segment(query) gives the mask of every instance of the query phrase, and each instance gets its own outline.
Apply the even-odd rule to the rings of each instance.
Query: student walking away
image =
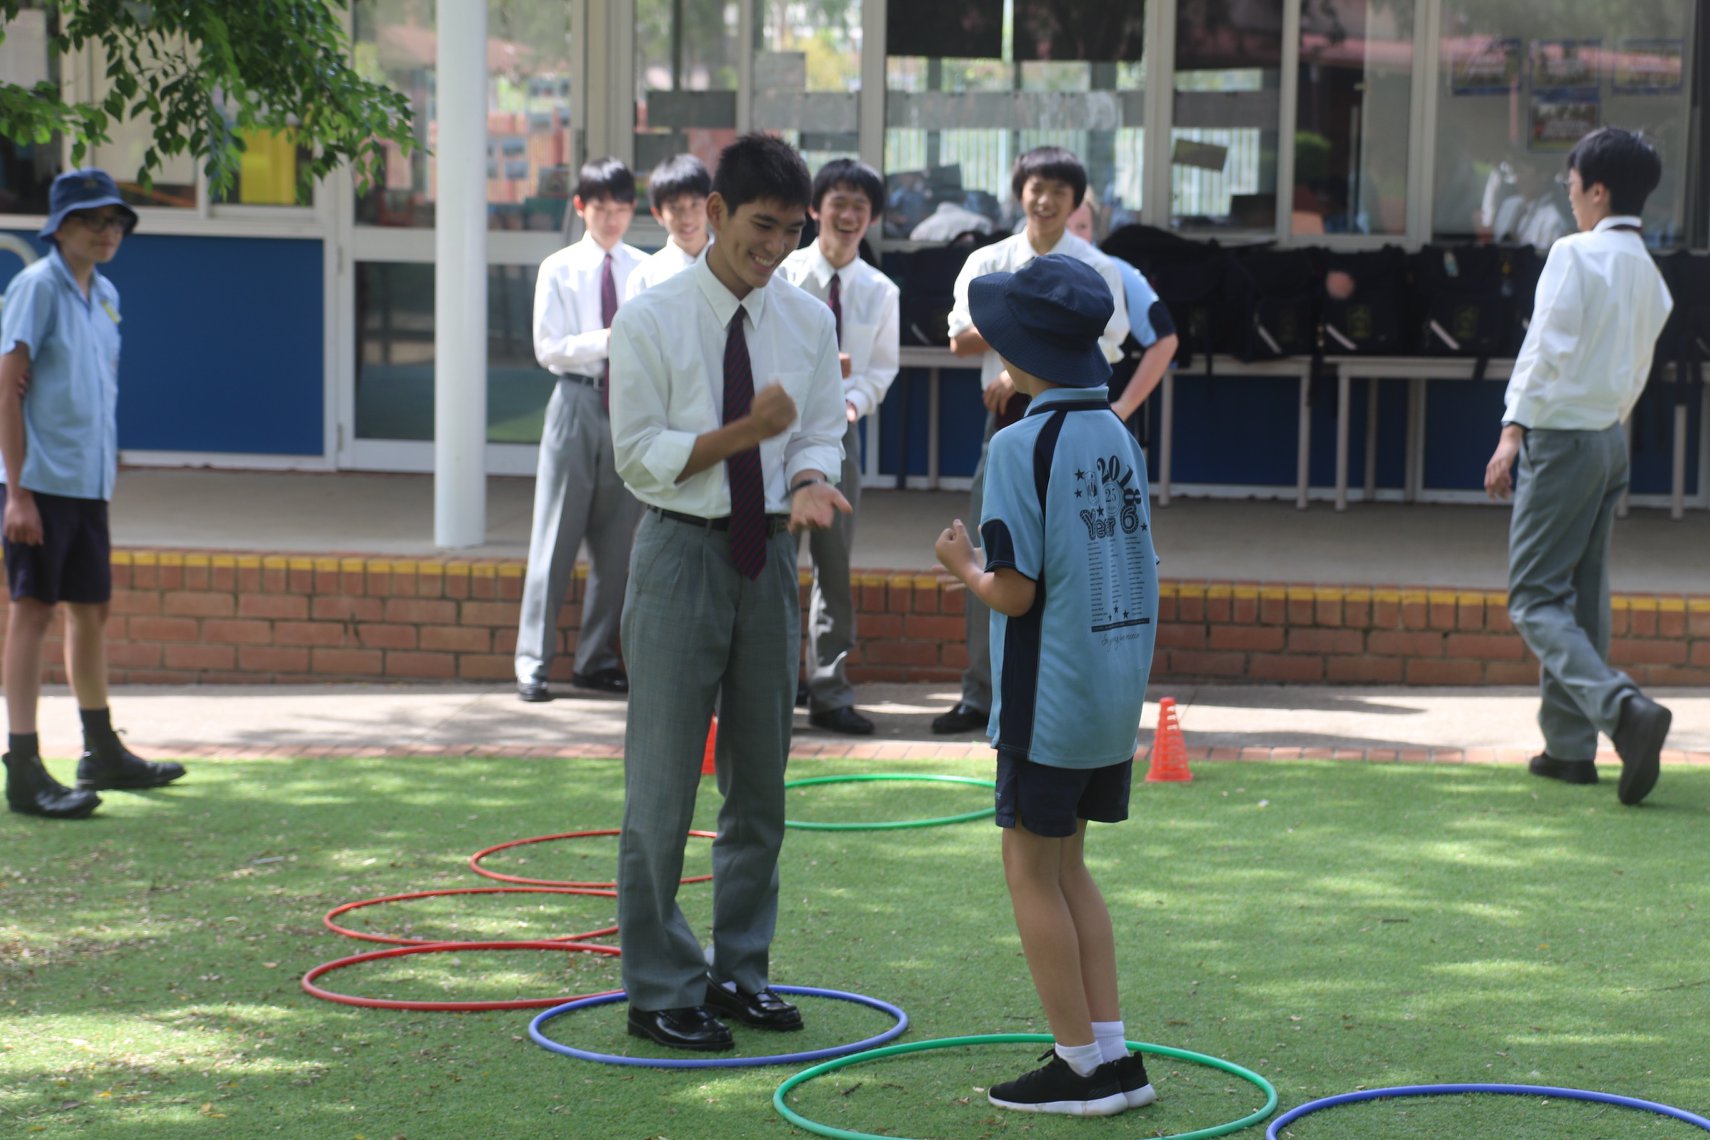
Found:
[[[630,275],[624,296],[626,300],[692,265],[710,241],[706,218],[706,201],[711,189],[711,177],[702,162],[692,154],[683,153],[661,162],[650,174],[647,190],[652,216],[668,233],[666,244],[649,257]]]
[[[558,615],[580,547],[587,540],[591,566],[584,598],[571,682],[577,688],[616,693],[629,691],[618,650],[619,625],[633,537],[641,508],[616,473],[608,408],[612,381],[608,350],[611,326],[629,277],[643,260],[643,253],[623,241],[634,214],[634,177],[619,159],[602,157],[583,166],[572,204],[587,228],[582,239],[545,259],[538,273],[533,318],[536,360],[557,377],[546,411],[539,454],[530,543],[515,656],[518,697],[527,703],[552,700],[547,677],[559,643]]]
[[[814,243],[789,255],[779,271],[782,278],[824,302],[833,314],[838,341],[846,421],[839,486],[852,508],[859,509],[861,488],[859,425],[862,419],[877,409],[897,374],[900,348],[899,289],[886,275],[859,257],[859,246],[868,228],[881,215],[884,192],[882,179],[872,167],[848,158],[828,162],[816,175],[810,213],[820,228]],[[813,572],[807,643],[809,723],[818,728],[854,735],[872,734],[874,723],[855,708],[855,692],[847,677],[847,660],[857,641],[851,575],[851,555],[856,515],[853,511],[808,536]]]
[[[7,805],[15,812],[52,818],[87,818],[101,802],[97,791],[157,789],[185,775],[181,764],[142,760],[121,743],[111,724],[105,634],[112,590],[108,509],[117,476],[117,407],[121,317],[118,291],[98,267],[111,261],[138,220],[109,175],[96,168],[63,173],[51,184],[50,214],[40,233],[54,251],[13,277],[0,308],[0,450],[5,474],[0,499],[4,522],[4,560],[11,597],[0,682],[4,688],[10,725],[5,761]],[[49,775],[40,756],[37,718],[45,640],[58,605],[67,612],[66,668],[82,721],[85,745],[73,790]]]
[[[988,1100],[1003,1109],[1076,1115],[1109,1115],[1156,1100],[1142,1058],[1126,1049],[1111,918],[1085,858],[1088,823],[1126,820],[1136,738],[1156,638],[1157,589],[1144,460],[1140,447],[1110,410],[1107,383],[1111,370],[1100,343],[1114,304],[1101,275],[1079,260],[1050,254],[1015,272],[985,275],[971,283],[969,299],[973,324],[999,355],[1016,389],[1033,397],[1024,417],[991,439],[984,510],[980,523],[984,567],[960,519],[938,537],[935,550],[942,564],[990,608],[995,704],[988,733],[997,751],[996,823],[1003,829],[1002,858],[1020,941],[1055,1043],[1040,1069],[990,1086]]]
[[[770,988],[769,953],[777,922],[784,815],[783,781],[800,649],[797,534],[826,528],[851,506],[833,484],[847,425],[833,314],[823,302],[772,276],[803,233],[812,181],[797,151],[778,138],[742,135],[722,153],[706,208],[716,239],[697,264],[639,295],[619,313],[613,332],[613,433],[619,473],[647,507],[636,540],[622,629],[633,685],[625,731],[625,802],[619,853],[618,909],[629,1032],[675,1049],[725,1050],[734,1044],[721,1015],[762,1030],[795,1030],[801,1015]],[[718,714],[717,785],[723,798],[713,850],[713,919],[710,949],[704,951],[676,901],[710,717]]]
[[[1485,471],[1485,488],[1492,499],[1514,498],[1510,529],[1508,610],[1514,625],[1540,663],[1540,724],[1545,750],[1529,762],[1533,774],[1580,785],[1599,782],[1594,762],[1600,732],[1611,737],[1622,766],[1618,789],[1620,803],[1636,805],[1653,789],[1672,714],[1607,663],[1611,618],[1609,554],[1615,511],[1629,480],[1629,458],[1623,423],[1634,409],[1650,372],[1654,345],[1674,303],[1644,243],[1639,214],[1661,178],[1661,158],[1641,134],[1605,127],[1584,137],[1567,158],[1566,185],[1578,232],[1554,242],[1538,284],[1533,316],[1508,384],[1500,439]]]
[[[986,447],[1016,392],[1000,360],[971,319],[968,298],[969,283],[985,274],[1019,270],[1036,257],[1055,252],[1087,263],[1097,271],[1111,293],[1113,309],[1099,346],[1110,363],[1118,360],[1129,326],[1123,303],[1123,282],[1113,262],[1089,243],[1067,232],[1068,219],[1088,190],[1086,169],[1069,150],[1047,145],[1021,154],[1012,169],[1011,188],[1026,215],[1024,230],[970,254],[954,286],[954,300],[948,323],[954,355],[979,359],[986,416],[980,456],[973,475],[969,516],[980,517],[985,477]],[[940,734],[961,733],[985,728],[992,705],[991,661],[987,635],[989,612],[977,596],[969,597],[964,611],[968,663],[963,673],[961,699],[952,709],[932,720],[932,731]]]

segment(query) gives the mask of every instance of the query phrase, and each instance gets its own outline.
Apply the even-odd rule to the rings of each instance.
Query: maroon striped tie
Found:
[[[843,318],[841,302],[840,276],[834,273],[830,286],[827,302],[834,316],[837,344],[841,351],[843,338]]]
[[[731,507],[729,532],[732,557],[736,568],[750,580],[757,579],[766,562],[767,542],[764,488],[759,450],[757,446],[727,458]],[[724,424],[732,423],[750,413],[754,394],[752,367],[743,330],[743,308],[739,306],[729,326],[724,359]]]
[[[618,306],[618,301],[613,268],[613,255],[608,251],[604,258],[601,279],[601,307],[602,327],[609,329],[615,316]],[[608,356],[603,366],[599,386],[603,406],[609,407],[609,391],[610,361]]]

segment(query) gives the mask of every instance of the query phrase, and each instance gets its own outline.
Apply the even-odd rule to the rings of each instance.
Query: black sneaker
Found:
[[[1148,1077],[1141,1054],[1132,1052],[1122,1058],[1105,1064],[1102,1068],[1113,1070],[1128,1108],[1139,1108],[1154,1103],[1157,1098],[1156,1092]]]
[[[1080,1116],[1110,1116],[1124,1111],[1128,1105],[1113,1064],[1101,1065],[1091,1076],[1082,1077],[1052,1049],[1041,1057],[1049,1059],[1044,1066],[1014,1080],[992,1086],[988,1092],[988,1102],[998,1107],[1021,1111]]]

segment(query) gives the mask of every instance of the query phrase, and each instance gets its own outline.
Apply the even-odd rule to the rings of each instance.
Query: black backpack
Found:
[[[1409,294],[1409,268],[1407,256],[1400,246],[1388,245],[1378,250],[1362,252],[1322,252],[1321,262],[1324,273],[1320,306],[1324,353],[1332,355],[1400,355],[1408,349],[1403,299]],[[1352,280],[1352,292],[1344,298],[1330,295],[1331,275],[1340,273]]]
[[[1206,374],[1211,375],[1212,354],[1227,347],[1228,339],[1223,320],[1224,303],[1223,290],[1229,255],[1214,241],[1194,241],[1155,227],[1137,224],[1119,228],[1102,244],[1102,250],[1135,266],[1147,279],[1169,311],[1178,335],[1177,363],[1184,368],[1191,366],[1197,353],[1205,356]]]
[[[1484,365],[1490,358],[1515,351],[1517,331],[1525,327],[1518,310],[1517,293],[1529,275],[1534,290],[1537,276],[1528,268],[1536,262],[1537,253],[1528,246],[1465,245],[1453,246],[1426,245],[1415,256],[1414,292],[1415,350],[1421,355],[1477,358],[1474,379],[1482,379]],[[1529,319],[1530,303],[1524,316]]]
[[[1314,250],[1258,247],[1231,252],[1223,285],[1229,323],[1229,350],[1244,362],[1316,354],[1318,347],[1318,295],[1321,279]]]
[[[1704,382],[1704,366],[1710,359],[1710,255],[1682,250],[1657,257],[1656,261],[1673,298],[1674,306],[1655,346],[1651,382],[1657,382],[1666,375],[1666,365],[1673,364],[1674,403],[1689,405],[1698,402]]]
[[[984,235],[970,231],[942,245],[920,248],[908,254],[907,270],[900,284],[899,311],[902,340],[904,344],[943,347],[949,344],[948,319],[954,303],[954,285],[966,261],[974,250],[1002,239],[1007,235]]]

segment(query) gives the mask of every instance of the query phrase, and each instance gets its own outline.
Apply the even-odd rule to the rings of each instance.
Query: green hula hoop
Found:
[[[974,811],[942,817],[884,822],[817,822],[785,820],[786,827],[810,830],[835,831],[878,830],[917,828],[965,822],[995,816],[995,805]],[[785,782],[784,790],[820,784],[881,781],[908,781],[970,784],[996,790],[995,781],[962,776],[922,774],[856,774],[815,777]]]
[[[898,1140],[892,1137],[842,1129],[809,1120],[790,1108],[786,1102],[787,1093],[809,1080],[848,1066],[921,1051],[976,1045],[1015,1043],[1043,1044],[1054,1042],[1050,1034],[994,1034],[943,1038],[887,1046],[827,1061],[791,1076],[773,1094],[773,1107],[789,1122],[812,1133],[841,1140]],[[1235,1132],[1260,1123],[1272,1114],[1278,1105],[1278,1094],[1272,1085],[1260,1075],[1231,1062],[1204,1054],[1159,1045],[1127,1041],[1129,1049],[1213,1067],[1245,1080],[1266,1093],[1266,1101],[1260,1109],[1233,1122],[1166,1137],[1162,1140],[1205,1140]]]

